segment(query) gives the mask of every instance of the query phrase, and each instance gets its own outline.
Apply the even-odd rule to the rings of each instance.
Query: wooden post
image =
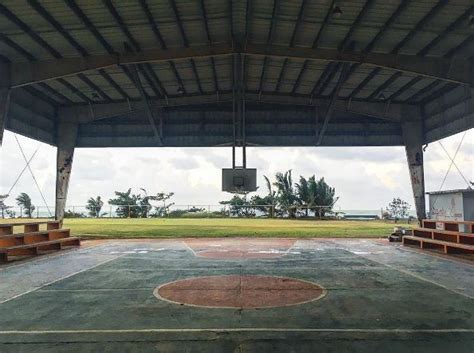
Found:
[[[424,137],[423,121],[419,120],[412,120],[408,121],[402,122],[402,133],[405,146],[407,160],[416,210],[417,217],[421,226],[421,221],[426,218],[425,192],[424,171],[423,151]]]
[[[0,146],[2,146],[4,132],[6,125],[7,118],[9,105],[10,101],[10,91],[11,93],[10,84],[10,69],[9,65],[5,64],[0,64]]]
[[[64,216],[68,190],[69,183],[73,160],[75,146],[77,137],[78,125],[74,123],[59,122],[58,124],[56,142],[57,140],[57,160],[56,183],[55,217],[55,219],[62,223]]]

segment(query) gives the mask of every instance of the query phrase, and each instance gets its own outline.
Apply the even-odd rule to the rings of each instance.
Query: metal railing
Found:
[[[99,212],[89,209],[84,205],[70,205],[66,207],[65,218],[158,218],[162,217],[175,218],[222,218],[226,217],[243,218],[275,218],[302,217],[323,218],[328,216],[340,218],[344,212],[337,208],[330,206],[311,206],[301,205],[284,208],[276,205],[227,205],[197,204],[177,205],[173,204],[164,206],[156,205],[105,205],[101,207]],[[10,207],[6,210],[0,210],[0,218],[50,218],[54,216],[55,206],[36,206],[32,213],[20,207]],[[52,215],[48,212],[51,211]]]

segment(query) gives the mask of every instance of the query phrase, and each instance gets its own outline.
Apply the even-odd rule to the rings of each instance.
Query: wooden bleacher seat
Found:
[[[46,221],[44,222],[12,223],[13,224],[0,224],[0,261],[6,262],[18,256],[23,256],[38,255],[44,251],[59,250],[66,246],[80,246],[80,239],[76,237],[70,237],[70,229],[61,229],[60,221]],[[23,227],[24,233],[13,233],[14,227]],[[46,229],[40,231],[40,225],[46,225]]]
[[[444,253],[469,253],[474,254],[474,221],[451,221],[429,220],[422,220],[422,228],[414,228],[411,235],[403,237],[403,245],[416,245],[423,249],[431,248],[438,249],[442,249]],[[465,231],[460,231],[462,229]]]

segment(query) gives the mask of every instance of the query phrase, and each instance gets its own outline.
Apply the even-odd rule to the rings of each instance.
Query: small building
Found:
[[[466,221],[474,221],[474,189],[457,189],[455,190],[450,190],[426,193],[429,195],[429,218],[437,220]]]

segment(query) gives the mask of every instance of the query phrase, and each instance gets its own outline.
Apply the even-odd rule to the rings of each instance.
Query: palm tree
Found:
[[[294,191],[292,177],[292,171],[288,169],[284,174],[280,172],[276,173],[275,177],[276,181],[272,184],[277,188],[277,198],[279,203],[283,210],[287,211],[290,218],[295,218],[295,209],[294,207],[297,200],[297,197]]]
[[[264,175],[264,178],[266,183],[268,194],[264,199],[268,200],[269,201],[271,205],[269,213],[270,218],[274,218],[276,199],[276,192],[273,190],[272,185],[272,184],[267,176]]]
[[[8,214],[9,212],[12,207],[11,206],[7,206],[4,201],[10,195],[6,194],[3,194],[5,195],[0,195],[0,214],[1,218],[5,218],[5,214],[9,215]]]
[[[86,208],[89,212],[90,217],[100,217],[100,212],[104,204],[104,202],[102,201],[100,196],[95,197],[97,198],[90,197],[87,202]]]
[[[155,201],[162,202],[163,206],[161,207],[155,207],[156,213],[152,216],[162,216],[167,215],[170,207],[174,205],[174,203],[167,204],[167,202],[174,194],[174,192],[167,193],[163,192],[160,192],[155,195],[148,195],[147,190],[143,188],[140,188],[144,195],[139,202],[142,209],[142,217],[147,218],[149,213],[152,208],[150,201]]]
[[[307,218],[309,210],[309,207],[313,206],[314,201],[315,197],[314,193],[312,192],[314,188],[310,187],[312,181],[314,181],[314,176],[308,180],[304,177],[300,175],[300,182],[295,184],[295,188],[298,196],[298,203],[303,206],[306,206],[305,212]]]
[[[35,209],[35,207],[32,203],[31,199],[29,195],[25,193],[20,193],[18,197],[16,198],[17,204],[20,207],[25,210],[25,214],[28,218],[32,218],[32,214]]]
[[[320,207],[319,210],[320,217],[325,215],[326,212],[331,210],[334,204],[338,201],[339,197],[335,197],[335,188],[330,187],[325,181],[323,177],[316,182],[316,191],[317,189],[316,198],[316,206],[327,206],[325,207]]]

